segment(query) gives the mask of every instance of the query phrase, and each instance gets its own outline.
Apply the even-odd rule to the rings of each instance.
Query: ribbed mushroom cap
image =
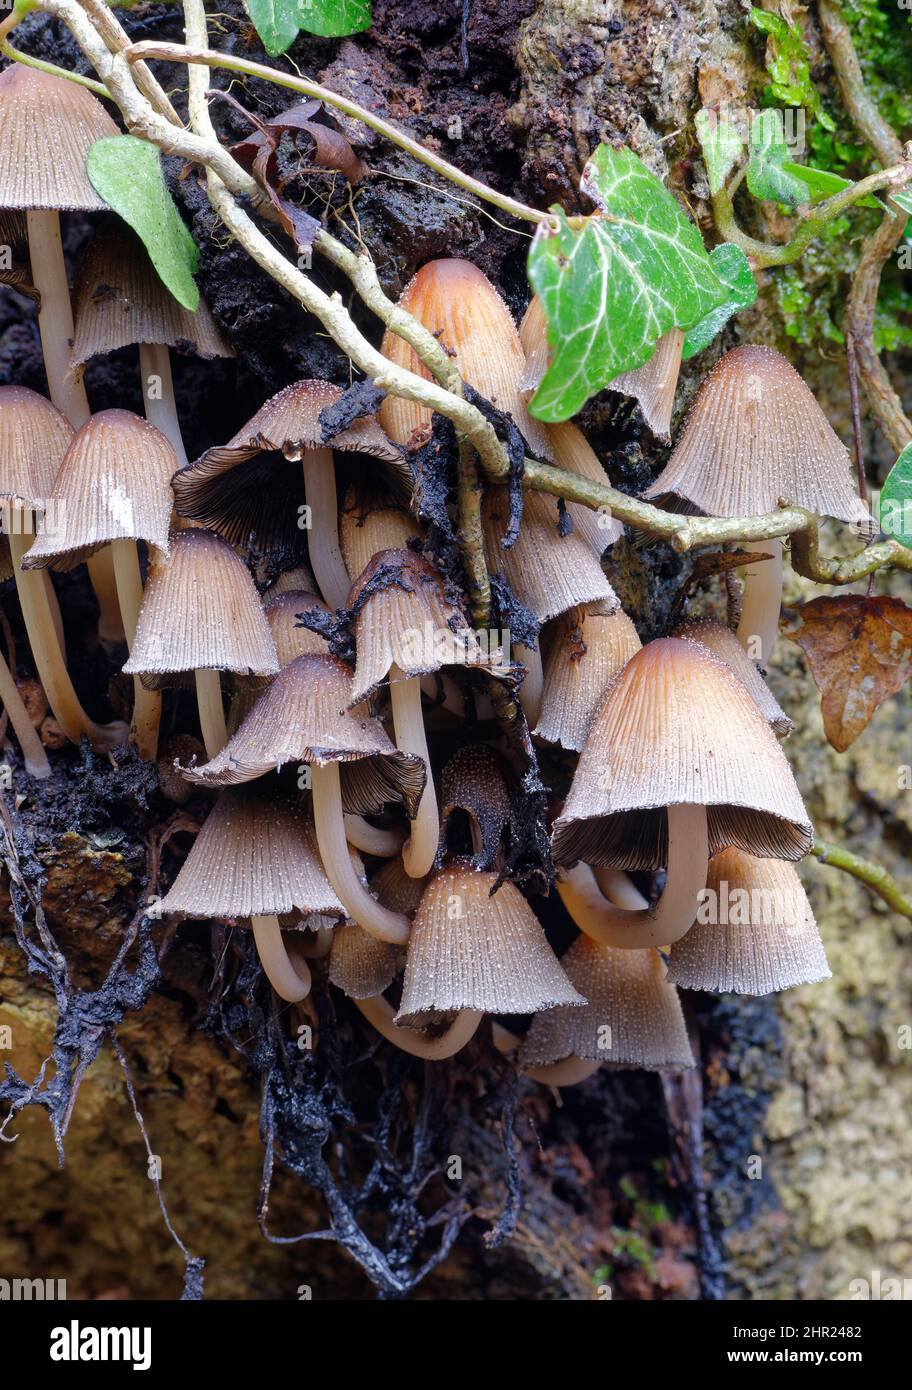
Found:
[[[421,524],[408,513],[396,507],[386,506],[363,508],[359,503],[357,490],[351,486],[346,492],[339,518],[340,545],[346,569],[352,582],[360,576],[373,557],[381,551],[407,549],[410,539],[422,537]]]
[[[103,545],[119,538],[146,542],[167,556],[172,499],[170,480],[178,461],[168,439],[147,421],[129,411],[114,409],[94,414],[74,435],[59,468],[50,497],[56,504],[57,525],[37,537],[23,562],[25,568],[43,568],[58,562],[71,565],[88,557]]]
[[[123,224],[107,224],[94,235],[81,260],[75,276],[74,293],[75,333],[71,360],[74,369],[94,357],[134,344],[157,344],[191,349],[202,358],[230,357],[235,354],[217,326],[205,301],[201,299],[196,314],[184,308],[167,290],[139,239]]]
[[[761,995],[830,978],[831,973],[814,916],[801,882],[792,866],[775,859],[759,859],[730,848],[711,859],[707,878],[709,921],[699,920],[671,949],[668,978],[682,987],[711,991]]]
[[[870,521],[869,513],[854,491],[849,456],[805,382],[782,355],[765,345],[741,345],[723,356],[701,385],[667,467],[644,494],[650,498],[673,492],[712,516],[746,516],[771,512],[782,503],[798,505],[813,513],[851,521]]]
[[[529,415],[518,383],[525,369],[525,358],[514,322],[503,299],[481,270],[468,261],[450,257],[429,262],[412,278],[398,303],[418,319],[453,357],[463,379],[500,410],[509,414],[526,439],[533,453],[551,459],[551,448],[543,425]],[[414,432],[431,423],[431,411],[413,402],[388,394],[380,407],[380,420],[391,438],[407,446]],[[381,344],[381,353],[398,365],[429,380],[432,376],[405,339],[387,329]]]
[[[794,723],[781,708],[761,675],[733,632],[722,623],[706,619],[687,621],[676,630],[675,636],[698,642],[727,664],[746,687],[774,731],[781,736],[789,734],[794,727]]]
[[[69,422],[46,398],[31,390],[18,386],[0,386],[0,501],[8,501],[18,506],[43,510],[52,493],[55,477],[75,432]]]
[[[571,985],[548,944],[540,924],[520,891],[508,880],[491,896],[496,877],[493,873],[479,872],[463,861],[447,868],[429,880],[415,915],[409,947],[398,1023],[421,1025],[428,1013],[469,1009],[495,1013],[529,1013],[562,1005],[581,1005],[584,1001]]]
[[[638,368],[620,375],[608,383],[609,389],[635,398],[639,404],[645,423],[654,434],[666,439],[670,437],[672,413],[682,357],[684,334],[679,328],[672,328],[659,339],[651,357]]]
[[[351,708],[351,672],[345,664],[330,655],[302,655],[284,667],[258,700],[223,750],[206,765],[184,769],[187,779],[203,785],[221,786],[248,782],[286,764],[342,762],[343,766],[343,800],[347,810],[363,814],[378,812],[388,801],[404,800],[411,819],[414,815],[426,780],[423,759],[394,748],[378,720],[371,718],[362,705]]]
[[[170,557],[151,565],[132,651],[123,671],[139,675],[149,688],[159,688],[171,683],[167,677],[202,669],[210,669],[261,675],[275,674],[280,669],[272,636],[252,579],[242,560],[222,538],[202,530],[186,530],[172,535]]]
[[[386,989],[401,971],[404,963],[404,953],[402,949],[378,939],[354,923],[345,923],[334,929],[329,959],[329,980],[352,998],[361,999],[376,997]]]
[[[521,1069],[546,1065],[574,1056],[586,1060],[658,1071],[678,1070],[695,1066],[677,991],[667,980],[664,962],[655,950],[622,950],[598,943],[581,934],[560,961],[571,982],[588,1001],[584,1008],[559,1008],[536,1014],[520,1049],[518,1063]]]
[[[634,625],[621,609],[607,616],[594,606],[571,609],[556,621],[545,656],[542,705],[538,723],[533,731],[539,738],[579,752],[583,747],[590,722],[604,690],[641,645]]]
[[[460,812],[467,815],[472,834],[473,847],[472,864],[479,869],[491,869],[501,844],[504,829],[512,824],[512,804],[501,759],[494,750],[483,744],[471,744],[457,751],[444,767],[440,782],[440,810],[441,830],[439,856],[445,852],[447,832],[453,816]]]
[[[385,861],[372,877],[370,881],[371,890],[383,906],[392,911],[399,912],[409,917],[413,916],[422,895],[427,879],[413,878],[406,872],[401,856],[396,856]]]
[[[602,485],[610,485],[610,481],[597,456],[578,427],[569,422],[547,426],[556,464],[567,471]],[[599,556],[623,534],[623,525],[605,512],[598,512],[581,504],[567,502],[567,511],[572,520],[575,533],[587,540]]]
[[[294,911],[305,915],[315,913],[342,919],[346,913],[326,877],[317,852],[313,828],[302,805],[279,794],[275,786],[269,783],[223,791],[208,815],[174,883],[161,905],[162,913],[178,913],[208,918],[282,914]]]
[[[118,135],[118,129],[96,97],[80,85],[14,62],[0,76],[0,204],[5,208],[99,210],[107,207],[89,181],[85,167],[88,150],[97,139]]]
[[[489,665],[489,659],[480,646],[463,611],[429,562],[409,550],[390,550],[375,555],[352,588],[348,605],[357,613],[353,623],[357,650],[357,661],[351,699],[354,705],[367,698],[387,681],[394,662],[408,676],[433,673],[446,665]]]
[[[329,615],[330,611],[321,598],[310,592],[288,590],[276,595],[263,605],[263,610],[269,624],[275,645],[279,665],[284,666],[301,655],[326,653],[327,639],[299,623],[297,615],[315,609]]]
[[[293,590],[299,590],[310,593],[314,593],[317,587],[313,576],[308,566],[301,561],[297,565],[280,573],[273,583],[264,593],[264,603],[279,594]]]
[[[483,502],[482,516],[486,559],[490,573],[503,575],[515,595],[543,622],[581,604],[604,600],[612,611],[618,607],[618,599],[605,576],[589,542],[574,532],[562,537],[558,531],[558,513],[555,500],[533,490],[526,491],[519,537],[511,548],[505,550],[500,543],[508,524],[508,505],[506,488],[487,489]]]
[[[811,849],[812,829],[794,778],[777,740],[750,695],[728,666],[696,643],[668,637],[648,644],[633,656],[605,692],[591,722],[568,797],[554,827],[551,850],[556,864],[570,866],[579,860],[607,867],[653,869],[665,864],[667,845],[667,806],[683,803],[707,806],[710,854],[732,845],[758,855],[797,861]]]
[[[547,336],[547,322],[542,303],[538,295],[533,295],[521,321],[519,332],[520,340],[525,359],[525,365],[520,377],[519,388],[522,392],[530,394],[536,390],[548,367],[549,351]]]

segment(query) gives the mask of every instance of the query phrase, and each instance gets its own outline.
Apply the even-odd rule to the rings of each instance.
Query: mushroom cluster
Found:
[[[738,630],[700,612],[645,646],[608,578],[609,552],[623,530],[615,521],[527,489],[518,509],[515,485],[485,487],[478,536],[502,616],[496,632],[473,628],[455,538],[454,496],[440,492],[433,526],[419,503],[429,457],[449,446],[428,410],[392,395],[360,415],[334,381],[296,380],[267,400],[244,426],[188,462],[172,386],[169,350],[178,345],[206,358],[231,354],[208,308],[188,314],[159,282],[139,240],[101,219],[76,275],[74,320],[60,245],[58,211],[101,207],[84,173],[87,147],[114,127],[88,91],[16,65],[0,75],[0,199],[17,251],[17,283],[35,287],[50,400],[20,386],[0,387],[0,487],[10,559],[35,669],[63,738],[107,751],[128,742],[206,812],[160,911],[250,929],[266,977],[279,998],[306,1009],[314,977],[343,991],[384,1039],[426,1060],[453,1056],[492,1015],[490,1038],[531,1079],[557,1086],[579,1082],[601,1066],[665,1071],[694,1065],[678,988],[761,993],[827,977],[826,955],[793,864],[809,852],[813,831],[779,741],[792,726],[762,679],[778,624],[782,552],[749,563]],[[867,516],[851,487],[847,455],[804,383],[772,349],[744,345],[725,355],[705,379],[665,469],[648,491],[716,516],[767,511],[783,501],[854,522]],[[552,466],[605,483],[605,467],[575,423],[545,426],[529,413],[528,397],[548,363],[544,314],[533,299],[520,328],[491,282],[466,260],[425,264],[405,290],[401,303],[439,340],[500,431]],[[70,677],[52,572],[90,563],[105,642],[126,644],[122,670],[133,679],[132,725],[96,723],[83,709]],[[649,430],[670,439],[683,336],[675,328],[660,341],[649,363],[609,384],[637,401]],[[147,418],[119,409],[91,414],[80,377],[88,359],[136,345]],[[31,776],[48,777],[51,766],[8,667],[0,660],[0,694]],[[159,759],[159,728],[191,712],[206,753]],[[381,352],[422,376],[428,373],[404,339],[387,330]],[[53,142],[31,137],[39,120],[59,133]]]

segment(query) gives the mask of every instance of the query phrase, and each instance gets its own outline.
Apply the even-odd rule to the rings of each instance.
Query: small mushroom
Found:
[[[781,708],[761,675],[733,632],[722,623],[707,619],[697,619],[681,624],[673,635],[697,642],[706,648],[729,666],[746,687],[774,731],[781,736],[786,736],[794,729],[794,723]]]
[[[570,609],[555,620],[551,627],[545,660],[542,704],[538,722],[532,733],[547,742],[578,752],[582,749],[590,722],[604,690],[641,645],[633,624],[622,610],[607,614],[599,604],[591,604]]]

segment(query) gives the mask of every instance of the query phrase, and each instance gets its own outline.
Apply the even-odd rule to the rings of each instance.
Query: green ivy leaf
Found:
[[[879,524],[885,535],[894,539],[907,548],[912,549],[912,444],[908,444],[900,453],[881,490],[879,509]]]
[[[577,412],[587,399],[620,374],[646,362],[659,338],[672,327],[690,328],[727,299],[728,291],[719,279],[697,231],[674,198],[632,151],[600,145],[585,168],[580,188],[599,209],[589,217],[568,219],[560,207],[551,209],[556,223],[540,223],[530,250],[528,273],[546,314],[552,361],[530,405],[533,416],[548,422],[564,421]]]
[[[890,196],[895,203],[904,211],[908,213],[912,213],[912,191],[904,190],[897,192],[891,192]]]
[[[701,146],[711,194],[715,195],[721,190],[728,176],[741,154],[744,144],[743,138],[736,127],[711,110],[701,109],[697,114],[695,123],[697,136]]]
[[[269,56],[277,56],[285,52],[295,40],[301,28],[297,18],[298,0],[244,0],[250,18]]]
[[[810,200],[813,205],[851,186],[852,181],[829,171],[786,161],[782,166],[783,171],[801,180],[807,187],[810,193]],[[871,195],[859,200],[854,206],[874,208],[883,207],[881,201]]]
[[[772,200],[794,209],[809,200],[809,189],[803,181],[789,173],[783,167],[789,160],[789,150],[784,138],[781,111],[766,110],[758,113],[751,122],[750,139],[750,156],[747,172],[747,182],[750,192],[758,199]]]
[[[193,313],[198,309],[199,292],[193,278],[199,259],[198,248],[180,216],[165,182],[158,149],[148,142],[129,135],[119,135],[98,140],[89,149],[86,164],[88,176],[97,193],[140,237],[160,278],[178,302]]]
[[[721,330],[734,314],[753,303],[757,296],[757,284],[749,263],[743,250],[731,243],[723,243],[715,248],[709,255],[717,276],[728,291],[728,298],[691,328],[685,335],[682,356],[686,360],[704,349]]]
[[[368,29],[371,22],[371,0],[245,0],[246,9],[269,55],[276,56],[285,52],[294,41],[301,29],[321,37],[341,37]]]
[[[749,14],[755,28],[768,36],[766,64],[771,81],[766,93],[775,101],[789,106],[806,108],[827,131],[835,131],[835,122],[825,109],[810,75],[810,60],[802,29],[799,25],[787,22],[780,15],[754,7]]]

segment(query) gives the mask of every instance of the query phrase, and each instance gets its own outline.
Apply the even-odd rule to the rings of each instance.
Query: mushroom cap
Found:
[[[636,398],[644,419],[653,434],[666,439],[670,438],[672,414],[684,343],[684,334],[679,328],[673,328],[660,337],[650,358],[638,368],[620,375],[607,383],[610,390]]]
[[[782,737],[788,734],[794,729],[794,723],[781,708],[754,663],[741,645],[736,635],[721,622],[708,619],[697,619],[682,623],[673,635],[696,642],[705,647],[730,667],[752,696],[773,730]]]
[[[830,978],[831,973],[813,913],[797,873],[791,865],[775,859],[759,859],[729,847],[710,861],[706,887],[715,895],[716,915],[729,920],[714,922],[697,921],[671,949],[668,978],[679,986],[709,991],[761,995]]]
[[[412,878],[406,871],[401,855],[389,859],[374,873],[370,881],[371,890],[383,906],[392,911],[401,913],[411,918],[416,910],[426,884],[426,879]]]
[[[375,997],[383,993],[401,971],[405,953],[401,948],[379,940],[356,924],[347,922],[334,929],[329,959],[329,981],[340,988],[351,998],[362,999]]]
[[[485,556],[490,573],[503,575],[514,593],[542,623],[582,604],[604,600],[611,612],[620,605],[589,542],[574,531],[562,537],[558,531],[558,511],[555,499],[533,490],[526,491],[519,534],[512,548],[504,549],[500,542],[506,530],[509,513],[506,488],[497,487],[486,490],[482,507]]]
[[[84,210],[107,209],[107,205],[92,187],[85,169],[87,152],[97,139],[118,135],[118,129],[97,98],[83,86],[18,63],[11,63],[0,75],[0,205],[7,209]]]
[[[457,862],[430,879],[416,911],[410,939],[398,1023],[421,1027],[428,1014],[469,1009],[495,1013],[527,1013],[562,1005],[580,1005],[585,1002],[568,981],[526,899],[512,883],[506,881],[491,895],[497,875],[475,870],[469,863]]]
[[[454,813],[464,812],[474,830],[472,864],[478,869],[491,869],[501,845],[504,830],[513,824],[512,804],[504,770],[504,763],[496,752],[486,745],[475,743],[462,747],[449,759],[442,772],[440,783],[440,845],[437,856],[441,859],[445,851],[447,830]]]
[[[315,594],[317,585],[309,568],[303,561],[299,561],[294,567],[281,571],[271,586],[264,591],[264,602],[268,601],[273,597],[287,591],[298,590]]]
[[[610,486],[610,481],[597,456],[580,429],[570,421],[547,427],[556,463],[561,469],[602,485]],[[578,503],[567,502],[567,511],[573,522],[574,532],[588,540],[598,557],[623,534],[623,525],[613,517]]]
[[[721,358],[702,383],[667,466],[644,495],[651,498],[670,493],[682,497],[710,516],[750,516],[774,511],[783,503],[801,506],[811,512],[853,522],[870,522],[869,512],[854,491],[849,453],[837,436],[807,385],[783,355],[768,346],[748,344],[732,349]]]
[[[16,290],[21,294],[37,299],[38,293],[33,284],[28,243],[27,216],[23,210],[0,210],[0,244],[8,249],[11,264],[7,266],[0,266],[0,283]]]
[[[279,794],[271,782],[223,791],[207,817],[175,881],[161,905],[162,913],[178,913],[207,918],[282,914],[293,912],[344,918],[346,912],[325,875],[317,852],[314,830],[302,803]]]
[[[170,482],[177,460],[169,440],[146,420],[126,410],[114,409],[93,414],[73,437],[58,470],[50,496],[57,505],[57,526],[39,535],[24,560],[24,568],[42,568],[59,563],[68,566],[81,561],[112,540],[146,541],[164,555],[168,554],[172,496]]]
[[[219,787],[250,781],[284,765],[343,763],[349,776],[343,778],[343,801],[347,810],[363,814],[377,812],[389,801],[403,800],[412,819],[427,778],[422,758],[396,749],[379,723],[361,706],[351,707],[351,670],[340,661],[330,655],[303,655],[286,665],[259,698],[222,751],[206,765],[182,769],[190,782]]]
[[[419,270],[406,287],[398,303],[418,319],[452,355],[464,381],[476,389],[499,410],[509,414],[535,454],[550,460],[552,451],[543,425],[529,415],[519,384],[526,360],[513,319],[502,297],[481,270],[466,259],[446,258],[429,262]],[[416,403],[388,394],[380,407],[380,419],[390,438],[407,446],[414,432],[430,424],[432,411]],[[432,376],[406,340],[387,328],[381,344],[381,353],[399,366],[429,380]]]
[[[279,670],[275,645],[252,578],[242,560],[228,544],[212,532],[189,530],[172,535],[170,557],[151,564],[131,655],[123,670],[129,674],[138,674],[150,689],[174,683],[167,678],[200,669],[230,671],[240,674],[273,675]]]
[[[810,850],[813,830],[790,768],[775,737],[749,693],[728,666],[695,642],[667,637],[650,643],[635,654],[605,691],[593,717],[564,808],[553,829],[552,852],[555,864],[569,866],[581,859],[590,864],[629,869],[657,869],[667,861],[667,806],[687,803],[707,806],[710,854],[732,845],[754,854],[797,861]]]
[[[672,1071],[695,1066],[677,991],[667,980],[665,966],[657,950],[618,950],[581,934],[560,960],[570,981],[588,1002],[583,1008],[559,1008],[536,1014],[520,1049],[518,1064],[521,1069],[546,1065],[574,1056],[586,1060],[658,1071]]]
[[[0,386],[0,499],[21,507],[43,510],[52,493],[55,477],[75,432],[67,419],[46,398],[23,386]]]
[[[372,505],[366,508],[360,505],[355,487],[348,487],[339,515],[339,530],[341,550],[346,569],[352,582],[358,578],[376,554],[384,550],[407,550],[410,539],[422,537],[422,525],[407,512],[397,507]]]
[[[280,667],[284,666],[302,654],[321,654],[327,651],[327,640],[316,632],[298,623],[298,614],[317,609],[329,615],[330,611],[322,599],[314,593],[297,590],[286,590],[273,596],[262,606],[271,630]]]
[[[96,355],[108,353],[132,344],[159,344],[192,349],[200,358],[232,357],[234,352],[218,328],[206,303],[201,299],[196,314],[181,306],[160,279],[139,238],[123,224],[112,223],[98,230],[90,241],[76,271],[74,289],[74,312],[75,328],[71,364],[75,369]]]
[[[571,609],[557,620],[545,655],[543,691],[541,710],[534,734],[546,741],[576,751],[583,749],[590,722],[604,690],[641,645],[634,625],[621,608],[608,616],[593,605]]]
[[[547,339],[547,321],[542,303],[538,295],[533,295],[520,323],[519,336],[525,359],[525,366],[520,376],[519,389],[524,393],[530,395],[537,389],[548,367],[549,357],[549,347]]]

